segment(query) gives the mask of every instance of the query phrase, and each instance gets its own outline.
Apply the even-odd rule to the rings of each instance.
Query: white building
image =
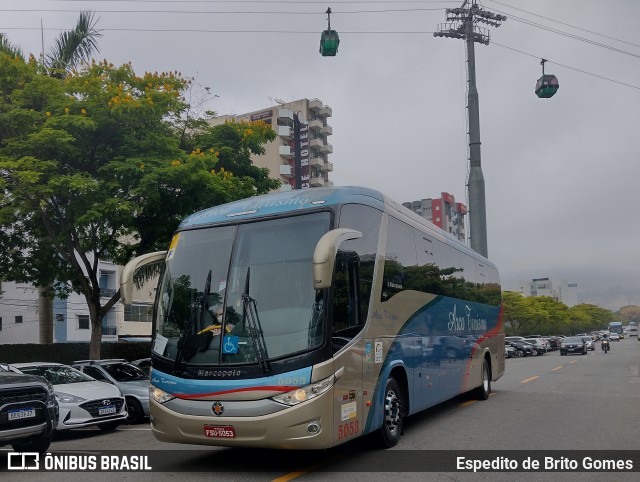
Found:
[[[39,343],[38,298],[38,289],[31,284],[7,282],[2,284],[3,293],[0,297],[0,344],[29,343]],[[115,304],[103,320],[102,329],[102,340],[107,343],[129,338],[150,338],[152,329],[151,318],[151,311],[155,294],[155,281],[151,281],[139,290],[134,289],[134,303],[130,306],[126,306],[119,302]],[[73,293],[66,299],[54,298],[53,303],[54,326],[53,331],[54,343],[73,342],[89,342],[91,331],[89,311],[84,295]],[[107,261],[99,261],[98,266],[102,303],[106,303],[119,289],[119,279],[122,267]]]
[[[577,283],[569,283],[563,279],[559,284],[557,288],[554,288],[551,278],[539,278],[529,281],[521,282],[519,292],[525,296],[538,297],[543,296],[550,297],[570,307],[577,305],[578,301],[577,291],[578,287]]]

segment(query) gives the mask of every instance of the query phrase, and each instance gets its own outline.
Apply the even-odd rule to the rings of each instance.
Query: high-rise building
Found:
[[[464,243],[466,239],[465,217],[467,213],[467,208],[464,204],[455,202],[454,196],[446,192],[442,192],[440,198],[431,198],[408,202],[403,203],[403,205],[455,237],[459,240]]]
[[[326,121],[332,114],[332,109],[317,99],[305,99],[288,102],[281,102],[276,106],[243,114],[219,116],[209,121],[213,126],[229,120],[236,121],[263,121],[271,125],[278,135],[276,139],[265,146],[265,154],[251,158],[256,166],[269,169],[271,178],[281,180],[282,184],[281,190],[294,189],[296,180],[295,143],[295,123],[299,121],[300,131],[300,168],[302,187],[318,187],[334,185],[329,179],[329,174],[333,169],[333,163],[329,161],[329,156],[333,151],[332,145],[327,141],[332,132],[332,128]]]

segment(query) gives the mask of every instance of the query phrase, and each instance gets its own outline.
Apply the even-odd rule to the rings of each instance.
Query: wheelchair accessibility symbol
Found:
[[[223,354],[233,354],[238,353],[238,336],[233,336],[229,335],[224,337],[223,350]]]

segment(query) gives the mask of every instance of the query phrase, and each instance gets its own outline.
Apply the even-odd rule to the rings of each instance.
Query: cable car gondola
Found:
[[[320,46],[319,51],[322,56],[334,56],[337,54],[338,48],[340,42],[338,34],[336,31],[331,29],[330,24],[330,15],[332,9],[328,8],[326,13],[328,14],[328,29],[324,30],[321,34]]]
[[[536,83],[535,90],[536,95],[540,98],[549,98],[553,96],[557,91],[559,87],[559,83],[557,77],[554,75],[544,73],[544,64],[547,60],[543,59],[541,60],[542,70],[542,77],[539,78]]]

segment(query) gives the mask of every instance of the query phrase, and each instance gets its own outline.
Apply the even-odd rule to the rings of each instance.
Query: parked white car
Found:
[[[55,395],[59,404],[59,420],[56,430],[64,430],[95,425],[104,430],[112,430],[127,419],[127,413],[125,400],[118,388],[110,384],[98,381],[74,368],[62,364],[46,362],[34,362],[30,363],[18,363],[10,365],[23,373],[42,376],[53,385]]]

